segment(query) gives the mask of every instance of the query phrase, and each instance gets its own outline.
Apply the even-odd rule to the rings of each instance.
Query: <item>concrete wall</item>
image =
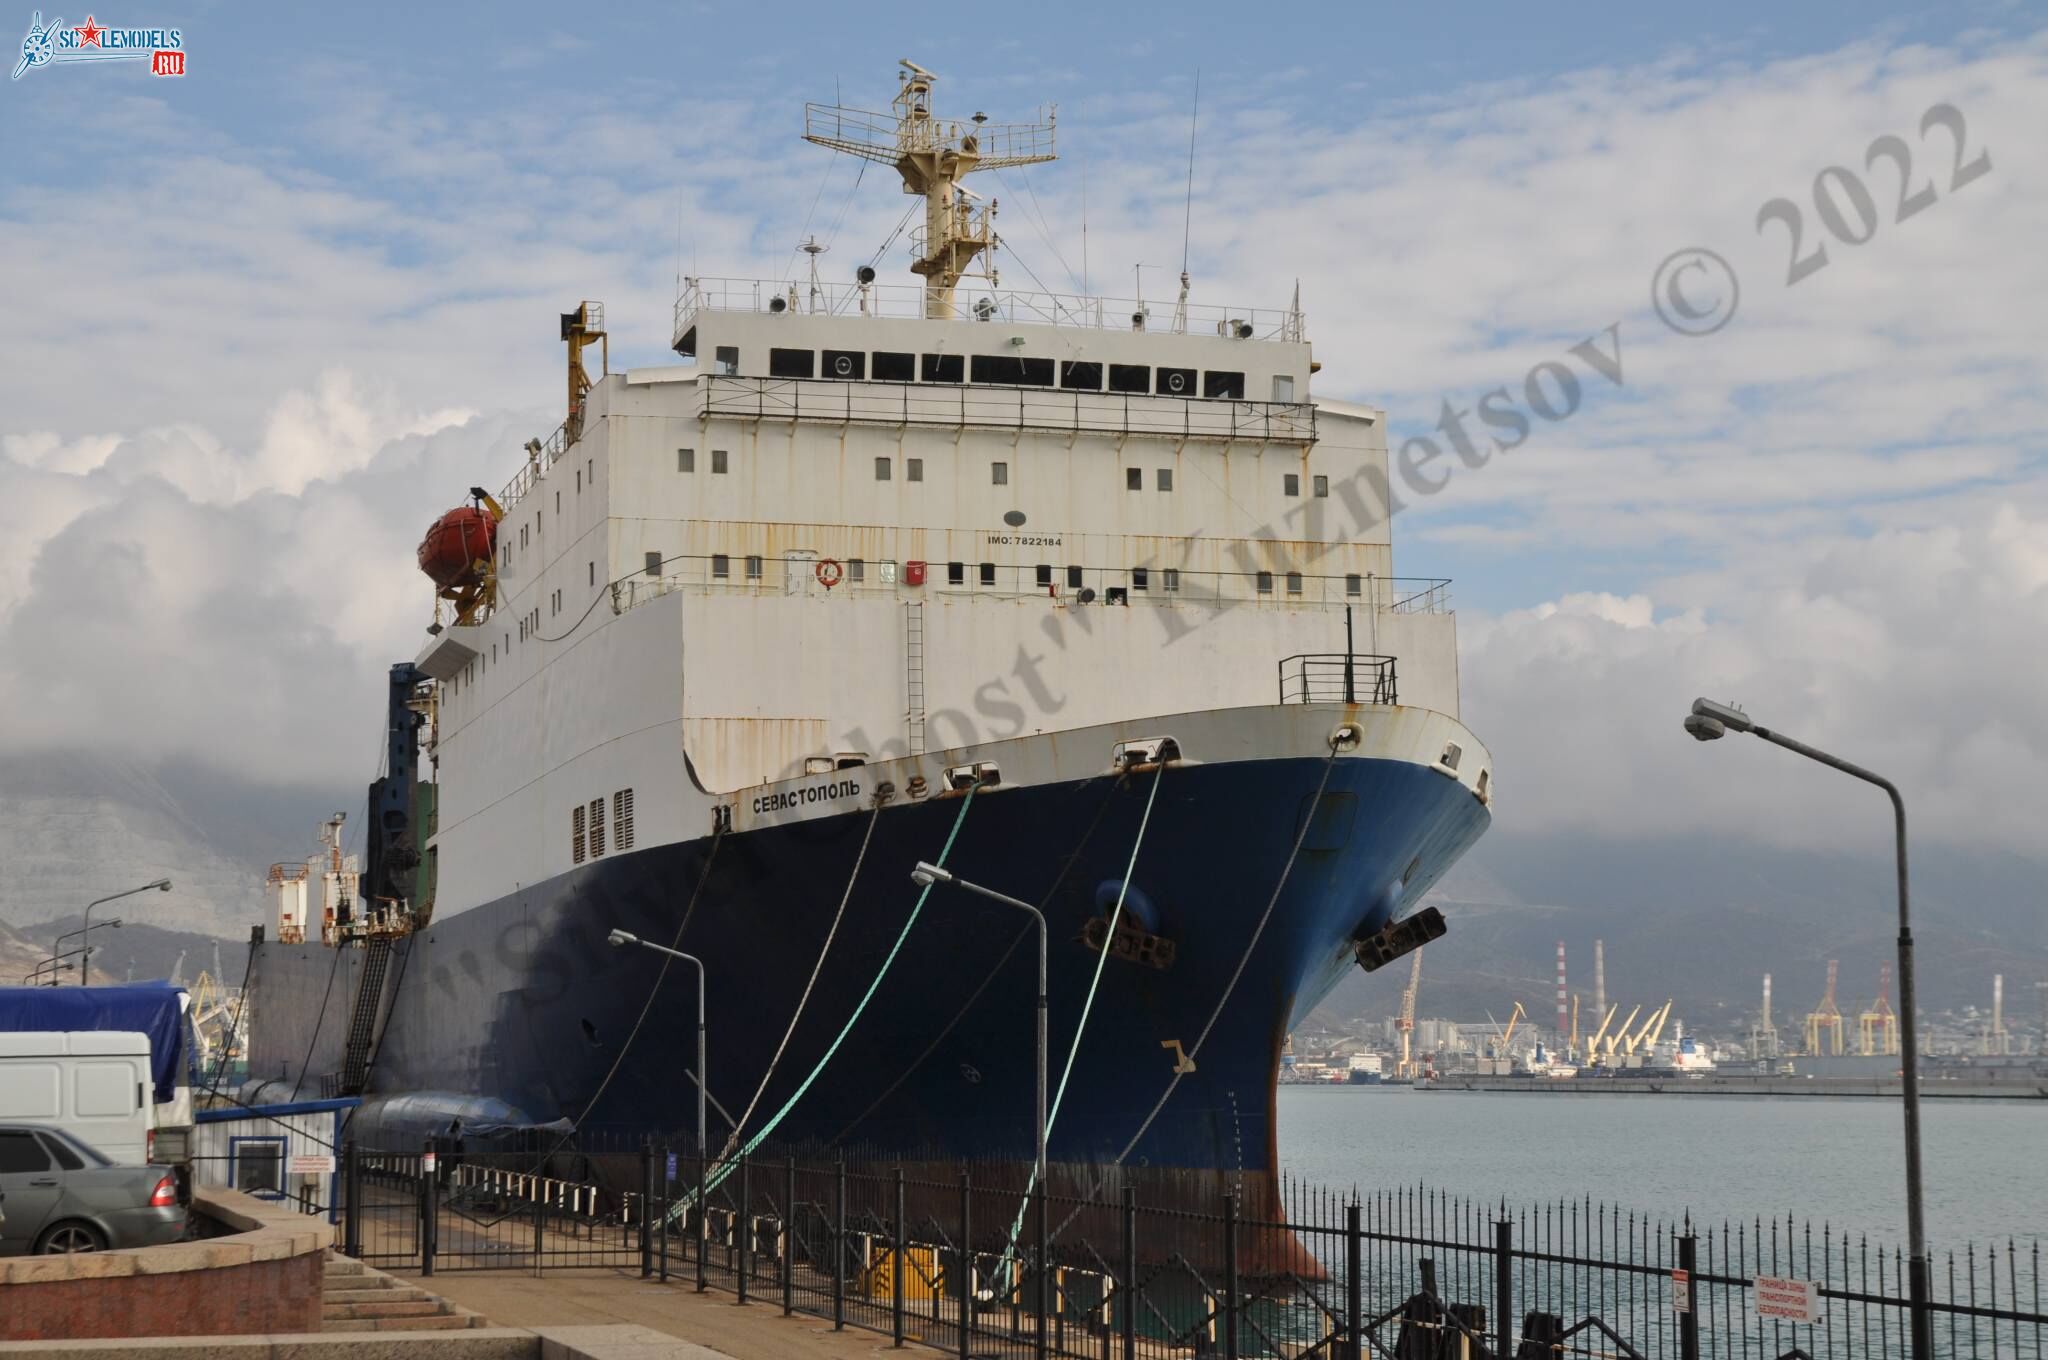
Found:
[[[0,1341],[312,1332],[321,1329],[323,1259],[333,1233],[325,1223],[232,1191],[196,1190],[194,1208],[239,1230],[231,1236],[169,1246],[67,1256],[19,1257],[0,1260]]]

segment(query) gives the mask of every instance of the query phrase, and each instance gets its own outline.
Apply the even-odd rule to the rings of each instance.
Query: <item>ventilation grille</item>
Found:
[[[579,803],[572,810],[572,862],[580,864],[586,859],[585,807]]]
[[[605,852],[605,800],[601,797],[589,803],[589,853],[592,858],[601,857]]]
[[[614,793],[612,801],[613,807],[613,847],[615,851],[622,852],[632,849],[634,842],[634,791],[629,788]]]

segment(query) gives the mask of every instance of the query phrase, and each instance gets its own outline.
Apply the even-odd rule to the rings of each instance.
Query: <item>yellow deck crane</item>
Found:
[[[1403,1080],[1412,1080],[1415,1075],[1415,1064],[1410,1050],[1414,1028],[1422,958],[1422,951],[1419,947],[1414,953],[1408,985],[1402,992],[1400,1011],[1396,1021],[1396,1029],[1400,1036],[1401,1052],[1396,1068],[1396,1077]]]
[[[1635,1066],[1637,1056],[1654,1029],[1660,1029],[1664,1016],[1668,1014],[1671,1003],[1667,1001],[1664,1006],[1647,1018],[1640,1029],[1625,1034],[1623,1040],[1623,1054],[1626,1066]]]
[[[1590,1064],[1598,1064],[1603,1053],[1602,1042],[1618,1008],[1618,1003],[1608,1007],[1599,1025],[1587,1042],[1583,1052],[1584,1056],[1582,1060]]]
[[[1843,1018],[1836,1004],[1836,989],[1839,961],[1831,959],[1828,963],[1826,991],[1820,1005],[1807,1015],[1805,1022],[1805,1046],[1807,1054],[1817,1056],[1825,1053],[1839,1057],[1844,1051]]]
[[[1631,1011],[1629,1016],[1607,1037],[1604,1053],[1604,1057],[1609,1063],[1619,1055],[1623,1041],[1641,1010],[1641,1005],[1636,1005]]]

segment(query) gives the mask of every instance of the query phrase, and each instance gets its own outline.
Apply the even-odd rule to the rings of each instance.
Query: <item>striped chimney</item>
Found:
[[[1556,993],[1557,1015],[1557,1033],[1560,1046],[1569,1041],[1569,1003],[1568,998],[1565,942],[1559,941],[1557,947],[1557,989]]]

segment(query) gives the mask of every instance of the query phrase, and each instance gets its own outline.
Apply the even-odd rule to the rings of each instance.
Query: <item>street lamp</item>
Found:
[[[706,1113],[707,1074],[706,1069],[705,970],[701,960],[689,954],[642,939],[624,930],[614,929],[608,934],[608,942],[615,947],[636,945],[691,964],[697,969],[698,981],[697,1014],[697,1143],[700,1157],[708,1156]]]
[[[75,970],[75,965],[60,961],[53,957],[38,964],[34,970],[23,978],[23,985],[30,986],[57,985],[56,973]],[[43,980],[49,978],[47,983]]]
[[[1030,914],[1036,923],[1038,932],[1038,958],[1035,1057],[1036,1079],[1036,1126],[1035,1175],[1042,1195],[1045,1189],[1047,1149],[1047,1016],[1048,1012],[1047,965],[1047,929],[1045,920],[1038,907],[960,878],[943,868],[923,861],[917,863],[911,874],[913,881],[923,887],[939,884],[948,884]]]
[[[111,918],[95,924],[89,924],[81,929],[67,932],[59,936],[53,949],[52,960],[67,958],[73,954],[82,952],[89,944],[89,931],[93,929],[110,928],[121,928],[124,923],[122,918]],[[80,939],[81,943],[79,949],[65,950],[65,941],[74,938]]]
[[[1913,947],[1909,921],[1909,890],[1905,807],[1898,789],[1882,776],[1761,726],[1735,706],[1698,698],[1683,723],[1684,730],[1701,742],[1717,740],[1728,732],[1751,734],[1883,789],[1894,806],[1898,916],[1897,956],[1903,1019],[1901,1045],[1909,1257],[1909,1292],[1912,1309],[1912,1353],[1916,1360],[1929,1360],[1933,1353],[1931,1319],[1928,1309],[1930,1273],[1924,1230]]]
[[[171,888],[171,881],[167,878],[160,878],[144,885],[105,897],[88,904],[84,916],[84,928],[81,934],[92,929],[90,917],[93,909],[99,905],[128,896],[153,889],[168,892]],[[79,985],[86,985],[88,980],[89,959],[81,959]]]

